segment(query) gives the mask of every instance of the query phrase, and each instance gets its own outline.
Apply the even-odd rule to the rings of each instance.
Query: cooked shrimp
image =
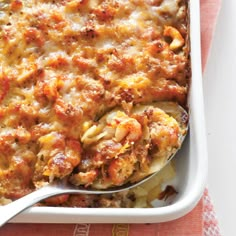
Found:
[[[44,169],[43,175],[48,176],[51,178],[55,176],[55,177],[62,178],[68,175],[73,171],[74,167],[78,165],[80,163],[81,157],[81,148],[80,143],[76,140],[70,139],[66,139],[65,142],[65,148],[56,150],[57,153],[54,154],[52,151],[50,154],[52,156],[48,157],[50,158],[47,164]]]
[[[41,176],[48,176],[51,181],[55,177],[59,178],[63,178],[71,173],[76,166],[80,163],[81,159],[81,154],[82,150],[79,141],[77,140],[65,137],[65,135],[56,132],[52,132],[39,138],[40,150],[38,154],[38,159],[35,168],[34,181],[37,181],[43,177]]]
[[[122,140],[125,138],[129,141],[137,141],[142,135],[142,129],[141,125],[136,119],[132,118],[129,118],[125,119],[119,123],[116,129],[115,134],[116,141],[120,142]]]

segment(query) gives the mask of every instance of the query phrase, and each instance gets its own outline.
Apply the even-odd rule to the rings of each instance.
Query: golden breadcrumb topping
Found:
[[[0,0],[0,196],[14,200],[55,179],[67,178],[72,184],[102,188],[121,185],[129,181],[134,182],[155,171],[157,165],[180,147],[181,140],[186,131],[187,114],[181,107],[186,108],[188,87],[190,74],[189,57],[187,4],[186,0],[23,0]]]

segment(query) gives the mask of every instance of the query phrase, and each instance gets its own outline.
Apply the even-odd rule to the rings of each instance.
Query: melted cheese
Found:
[[[177,0],[132,0],[128,1],[108,0],[101,1],[87,0],[62,0],[58,1],[46,0],[12,0],[10,1],[0,1],[0,145],[1,159],[7,159],[0,163],[0,195],[11,198],[18,198],[14,194],[16,190],[22,189],[22,195],[44,182],[55,177],[61,178],[71,173],[81,160],[88,157],[81,157],[83,145],[81,138],[84,134],[85,124],[96,124],[97,119],[111,109],[121,107],[128,114],[135,104],[147,104],[159,101],[173,101],[186,106],[189,74],[188,44],[185,40],[187,33],[187,21],[185,1]],[[175,43],[176,47],[170,47],[171,42],[180,38],[182,43]],[[171,32],[164,36],[164,30],[167,25]],[[97,174],[88,172],[92,178]],[[8,182],[3,180],[10,177]],[[43,143],[39,140],[48,140]],[[89,182],[93,181],[86,177]]]

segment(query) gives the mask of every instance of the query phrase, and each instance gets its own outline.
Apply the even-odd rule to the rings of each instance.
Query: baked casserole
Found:
[[[56,179],[65,179],[74,185],[100,189],[123,185],[129,182],[135,182],[156,171],[180,146],[182,139],[186,132],[188,119],[187,108],[187,98],[190,73],[188,35],[188,0],[36,0],[0,0],[0,198],[14,200]],[[49,204],[87,207],[122,206],[112,203],[121,197],[117,193],[108,205],[106,197],[90,196],[74,196],[63,196],[47,202]]]

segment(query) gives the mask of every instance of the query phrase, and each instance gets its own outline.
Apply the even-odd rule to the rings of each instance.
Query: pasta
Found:
[[[180,146],[187,129],[188,120],[187,105],[188,88],[190,76],[188,34],[188,18],[187,14],[188,0],[62,0],[0,0],[0,198],[14,200],[32,191],[57,178],[61,179],[66,178],[74,185],[101,189],[122,185],[129,182],[135,182],[160,169],[166,161]],[[97,196],[83,196],[88,203],[74,204],[68,197],[60,198],[59,204],[83,206],[96,206]],[[97,207],[119,207],[119,203],[108,203],[106,198],[101,198]],[[140,200],[139,206],[146,205]],[[119,193],[114,198],[120,199]],[[131,206],[127,203],[121,206]]]

